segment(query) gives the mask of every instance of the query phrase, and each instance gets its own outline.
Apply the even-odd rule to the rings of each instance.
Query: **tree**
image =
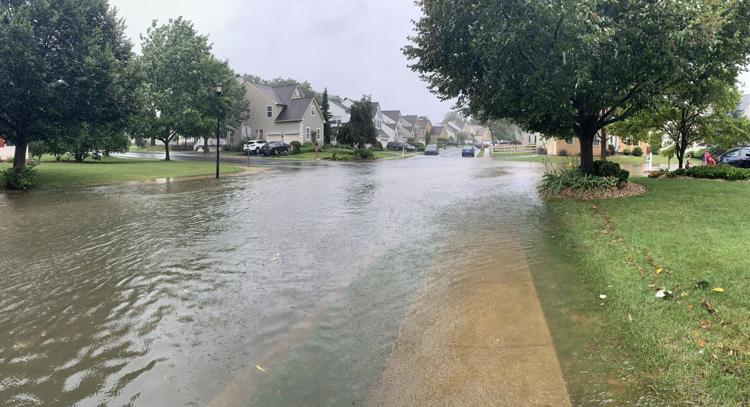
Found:
[[[709,79],[700,81],[685,83],[675,87],[654,101],[650,108],[615,126],[618,134],[632,140],[645,140],[653,134],[666,137],[671,141],[680,169],[684,167],[687,149],[699,141],[721,141],[727,144],[748,140],[748,127],[746,119],[733,116],[741,95],[733,85],[716,79]]]
[[[447,124],[447,123],[461,120],[459,113],[455,111],[450,111],[452,112],[447,113],[444,118],[443,123]]]
[[[140,60],[144,81],[141,90],[142,108],[139,115],[138,133],[153,137],[165,144],[165,160],[170,161],[169,143],[180,134],[194,134],[207,128],[205,113],[207,98],[207,90],[213,88],[214,59],[207,37],[198,34],[191,23],[181,17],[164,25],[158,26],[155,20],[142,39],[142,56]]]
[[[457,143],[460,145],[464,145],[469,137],[470,136],[466,133],[462,131],[462,132],[457,133],[456,137],[457,139]]]
[[[209,78],[202,90],[200,97],[194,101],[194,115],[193,120],[186,122],[186,126],[181,130],[180,135],[184,137],[190,137],[196,139],[203,139],[204,152],[208,151],[208,138],[215,138],[216,134],[217,118],[221,116],[221,130],[222,134],[237,128],[249,117],[249,103],[246,98],[246,88],[237,78],[227,62],[218,60],[212,56],[208,64]],[[215,86],[218,82],[223,84],[223,92],[220,98],[216,96]]]
[[[353,103],[350,111],[351,117],[349,122],[341,126],[338,136],[338,141],[344,144],[349,144],[361,148],[368,144],[375,144],[377,141],[377,130],[373,123],[373,117],[370,97],[364,96],[360,101]]]
[[[15,144],[18,152],[14,157],[13,170],[19,172],[25,168],[25,151],[30,142],[51,140],[60,131],[73,131],[84,123],[93,125],[111,123],[128,115],[133,106],[129,99],[133,92],[133,83],[127,80],[127,68],[131,53],[131,45],[125,38],[123,22],[106,0],[30,0],[26,1],[5,1],[0,4],[0,108],[0,134],[10,142]]]
[[[323,143],[327,145],[331,144],[331,130],[332,132],[331,124],[332,116],[330,112],[330,105],[328,93],[327,88],[325,88],[322,97],[322,101],[320,106],[324,121],[323,129],[324,137]]]
[[[656,4],[651,0],[581,1],[516,0],[506,1],[484,0],[417,0],[424,16],[416,23],[416,34],[404,52],[414,63],[410,66],[428,82],[432,91],[447,100],[455,98],[467,113],[482,120],[507,118],[528,130],[562,138],[578,137],[581,142],[581,168],[588,173],[593,173],[593,140],[600,129],[636,114],[667,89],[690,78],[689,71],[696,69],[716,75],[734,78],[748,58],[750,23],[750,4],[745,0],[667,0]]]

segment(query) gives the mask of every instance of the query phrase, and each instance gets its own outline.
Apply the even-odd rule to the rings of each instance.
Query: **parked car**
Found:
[[[252,140],[244,144],[244,150],[247,154],[247,152],[254,153],[259,155],[261,152],[261,150],[267,143],[268,145],[267,141],[263,140]]]
[[[396,151],[400,151],[403,149],[404,143],[394,142],[389,142],[388,144],[387,142],[386,148],[387,150]]]
[[[435,144],[429,144],[425,149],[424,153],[426,156],[431,155],[435,155],[435,156],[439,155],[439,150],[437,145]]]
[[[413,152],[417,150],[417,148],[416,147],[411,145],[407,143],[404,143],[404,149],[409,152]]]
[[[289,151],[289,145],[283,142],[279,141],[273,141],[275,142],[270,142],[261,147],[260,152],[263,156],[269,156],[288,155]]]
[[[725,164],[737,167],[744,168],[750,168],[750,147],[742,147],[740,148],[732,149],[719,157],[718,163]]]
[[[465,146],[462,151],[462,157],[475,157],[475,151],[474,147],[470,146]]]

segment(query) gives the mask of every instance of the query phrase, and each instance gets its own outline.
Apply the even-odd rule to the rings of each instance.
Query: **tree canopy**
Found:
[[[353,145],[361,148],[368,144],[373,144],[377,143],[377,130],[373,123],[373,116],[370,98],[365,96],[361,100],[354,103],[350,109],[351,118],[349,122],[345,124],[340,128],[337,139],[340,143]]]
[[[197,33],[191,22],[179,18],[158,26],[156,20],[142,38],[142,56],[140,60],[143,82],[140,91],[142,107],[139,116],[137,133],[154,137],[165,144],[165,159],[170,160],[169,143],[180,134],[195,134],[208,128],[205,112],[212,102],[211,97],[216,82],[214,58],[207,37]]]
[[[128,62],[131,57],[131,44],[125,39],[123,22],[106,0],[29,0],[0,3],[0,115],[0,134],[24,152],[30,142],[50,140],[62,132],[74,131],[84,123],[94,126],[118,121],[126,117],[134,107],[132,99],[134,82],[127,80]],[[25,165],[25,155],[20,153],[14,156],[14,171],[21,171]]]
[[[584,171],[593,172],[593,140],[599,130],[638,113],[666,90],[693,77],[694,70],[711,76],[736,77],[739,70],[748,62],[750,22],[749,0],[669,0],[658,2],[647,0],[606,0],[585,2],[573,0],[417,0],[424,16],[416,24],[416,34],[404,52],[413,62],[412,66],[429,84],[432,91],[447,100],[455,97],[467,113],[482,120],[506,118],[528,130],[551,136],[569,138],[576,135],[581,141],[581,164]]]

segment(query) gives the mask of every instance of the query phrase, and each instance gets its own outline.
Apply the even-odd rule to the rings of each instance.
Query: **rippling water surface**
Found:
[[[322,165],[308,168],[276,167],[258,176],[189,182],[133,185],[26,194],[0,195],[0,231],[4,238],[0,251],[0,405],[135,405],[152,406],[255,405],[355,405],[365,402],[389,355],[402,319],[438,266],[468,253],[500,251],[504,241],[519,242],[527,252],[534,252],[534,241],[525,233],[536,221],[539,203],[534,190],[539,170],[529,165],[462,159],[455,152],[437,157],[354,165]]]

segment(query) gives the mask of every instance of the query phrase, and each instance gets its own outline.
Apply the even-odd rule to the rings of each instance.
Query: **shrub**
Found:
[[[719,165],[715,166],[700,166],[692,167],[688,170],[683,170],[687,176],[697,178],[722,179],[731,181],[746,180],[750,180],[750,169],[743,169],[725,165]]]
[[[425,148],[425,145],[423,143],[419,142],[416,142],[412,143],[408,143],[410,144],[418,149],[418,152],[420,148],[423,149]]]
[[[703,156],[707,149],[697,149],[689,152],[687,153],[688,157],[695,159],[702,159]]]
[[[639,157],[643,156],[643,151],[641,147],[636,147],[631,151],[632,156]]]
[[[347,153],[334,152],[330,158],[330,160],[335,161],[349,161],[352,159],[352,155]]]
[[[547,151],[546,149],[542,147],[538,147],[536,150],[536,153],[539,155],[547,155]]]
[[[371,150],[367,149],[356,149],[358,150],[354,150],[353,154],[356,158],[361,159],[366,159],[371,160],[375,159],[374,154]]]
[[[594,175],[601,177],[612,177],[618,179],[618,185],[622,186],[627,182],[630,174],[629,171],[622,170],[619,164],[611,162],[605,161],[594,161]]]
[[[302,153],[301,152],[302,144],[298,141],[295,140],[290,143],[290,154],[294,154],[293,155]]]
[[[607,147],[608,153],[610,156],[614,156],[616,153],[616,149],[614,145],[609,144]]]
[[[551,193],[558,194],[564,190],[570,189],[580,193],[595,190],[608,190],[617,188],[619,183],[618,179],[614,177],[601,177],[585,173],[577,168],[564,167],[560,169],[548,169],[544,176],[540,185],[540,190],[544,193]]]
[[[33,188],[33,180],[36,174],[35,164],[27,164],[22,170],[18,171],[12,168],[7,169],[2,172],[2,175],[5,181],[7,189],[23,191],[27,191]]]
[[[560,149],[558,152],[558,155],[561,156],[565,157],[569,155],[568,151],[564,149]]]
[[[141,137],[136,137],[135,140],[135,145],[140,148],[144,148],[147,144],[147,140],[145,138]]]
[[[378,151],[383,151],[383,146],[381,142],[380,141],[376,141],[372,146],[371,148]]]
[[[631,154],[631,150],[629,149],[624,149],[623,154],[623,155],[630,156]]]

